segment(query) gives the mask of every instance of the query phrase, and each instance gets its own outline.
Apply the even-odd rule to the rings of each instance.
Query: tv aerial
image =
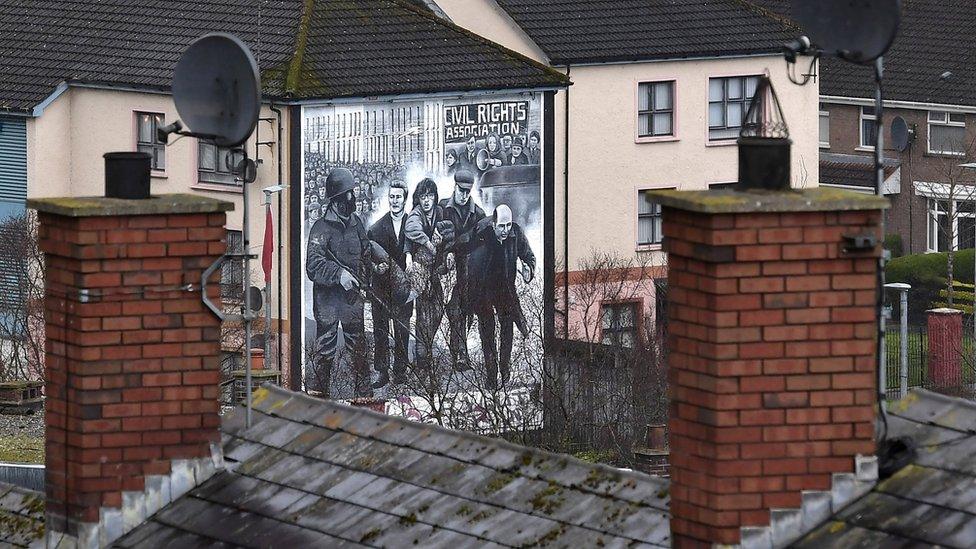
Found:
[[[256,178],[256,163],[248,157],[246,149],[242,146],[255,131],[261,109],[259,72],[255,58],[245,43],[233,35],[222,33],[211,33],[203,36],[191,43],[181,56],[175,67],[172,85],[173,99],[181,119],[158,130],[158,138],[166,144],[169,134],[193,137],[212,143],[218,147],[232,149],[223,160],[242,187],[243,216],[242,229],[243,249],[227,252],[203,273],[201,284],[201,300],[219,319],[242,322],[245,329],[244,341],[250,341],[253,321],[260,306],[260,292],[245,291],[240,314],[226,314],[221,306],[210,301],[207,289],[208,281],[227,260],[243,261],[244,281],[250,286],[250,261],[255,258],[250,252],[249,229],[249,186]],[[252,402],[251,353],[245,352],[246,406],[246,425],[251,426]]]
[[[905,119],[900,116],[896,116],[892,121],[890,133],[892,147],[899,152],[905,152],[914,142],[916,138],[916,132],[914,128],[910,127]]]

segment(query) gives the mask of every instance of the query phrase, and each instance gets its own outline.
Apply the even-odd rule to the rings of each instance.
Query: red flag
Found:
[[[271,206],[269,203],[266,207],[266,223],[262,256],[262,265],[265,275],[265,283],[268,284],[271,282],[272,272],[272,263],[274,251],[273,248],[274,244],[273,233],[273,219]]]

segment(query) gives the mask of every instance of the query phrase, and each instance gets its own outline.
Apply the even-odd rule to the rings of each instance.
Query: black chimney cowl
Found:
[[[791,148],[792,142],[789,137],[789,130],[775,91],[768,76],[761,76],[755,94],[747,112],[738,141],[739,157],[739,176],[736,189],[741,191],[756,190],[791,190]]]
[[[111,152],[103,155],[105,162],[105,197],[110,198],[141,200],[150,198],[150,187],[151,155],[143,152]]]

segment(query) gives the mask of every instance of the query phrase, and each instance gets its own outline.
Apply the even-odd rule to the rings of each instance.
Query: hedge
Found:
[[[891,260],[886,266],[886,283],[909,283],[913,288],[909,294],[909,313],[915,323],[924,321],[924,311],[945,305],[946,294],[948,253],[932,253],[905,256]],[[955,252],[953,266],[955,291],[953,297],[955,308],[972,307],[974,276],[974,260],[976,260],[976,250],[970,249]]]

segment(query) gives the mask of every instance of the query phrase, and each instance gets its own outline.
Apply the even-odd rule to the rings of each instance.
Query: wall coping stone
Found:
[[[226,212],[234,210],[234,203],[198,195],[184,194],[155,195],[148,199],[140,200],[119,199],[102,197],[67,197],[27,199],[27,207],[44,213],[73,217],[126,216],[208,213]]]
[[[705,191],[688,191],[658,190],[649,192],[651,198],[663,206],[693,212],[711,214],[767,212],[771,213],[839,211],[856,211],[886,209],[890,206],[889,200],[878,196],[831,188],[812,188],[781,191],[754,190],[742,191],[729,189]]]

